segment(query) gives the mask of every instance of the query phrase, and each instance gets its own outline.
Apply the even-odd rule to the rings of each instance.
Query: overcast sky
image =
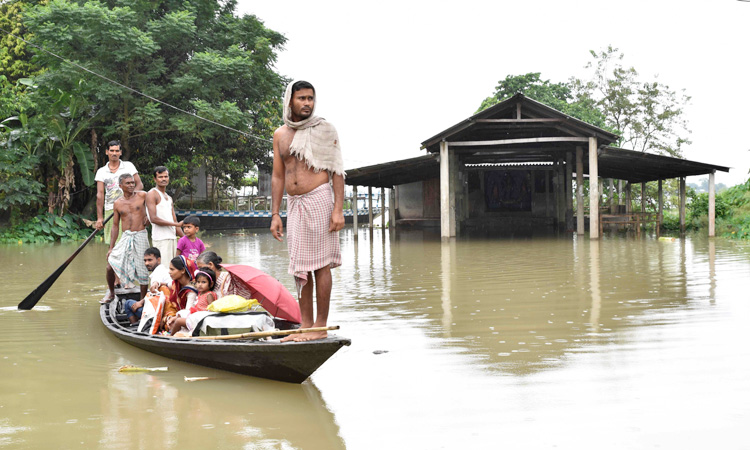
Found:
[[[642,81],[657,79],[674,90],[684,89],[693,98],[686,112],[693,143],[684,152],[687,159],[733,168],[728,174],[719,171],[716,182],[730,186],[747,180],[750,167],[749,109],[750,105],[750,2],[730,0],[571,1],[400,1],[382,0],[378,2],[289,0],[284,2],[239,0],[238,14],[254,14],[270,28],[285,35],[289,40],[278,58],[277,71],[288,77],[307,80],[315,84],[318,103],[316,113],[331,121],[339,131],[347,169],[423,155],[420,143],[474,113],[484,98],[492,94],[498,81],[508,76],[536,72],[555,83],[572,77],[587,78],[591,73],[584,66],[592,60],[588,50],[602,50],[610,44],[625,53],[624,65],[636,67]]]

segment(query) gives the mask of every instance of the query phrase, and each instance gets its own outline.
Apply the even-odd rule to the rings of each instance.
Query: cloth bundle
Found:
[[[285,124],[296,131],[290,147],[290,153],[305,162],[307,166],[315,170],[315,172],[326,171],[338,175],[345,176],[339,140],[335,127],[323,118],[314,115],[317,97],[310,116],[302,121],[296,122],[292,121],[292,114],[290,103],[292,96],[293,81],[287,87],[284,98],[284,107],[283,116]]]

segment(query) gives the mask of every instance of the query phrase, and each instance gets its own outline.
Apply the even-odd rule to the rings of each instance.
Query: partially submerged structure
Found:
[[[649,220],[660,224],[663,205],[662,180],[674,178],[680,179],[680,225],[685,225],[685,176],[709,174],[709,235],[714,236],[714,175],[717,170],[727,172],[730,168],[613,147],[617,135],[567,115],[523,95],[518,94],[454,125],[423,142],[421,147],[429,153],[424,156],[346,171],[346,183],[353,186],[395,188],[392,204],[397,225],[439,225],[443,237],[455,236],[463,228],[480,227],[498,229],[537,227],[557,227],[583,234],[585,227],[585,205],[589,206],[590,238],[599,238],[601,219],[620,215],[625,220]],[[641,217],[631,212],[629,202],[603,216],[600,212],[600,178],[627,181],[626,194],[633,183],[642,183],[643,192],[647,182],[658,182],[658,211],[645,216],[645,197]],[[589,195],[584,199],[584,177],[589,180]],[[573,193],[573,178],[577,189]]]

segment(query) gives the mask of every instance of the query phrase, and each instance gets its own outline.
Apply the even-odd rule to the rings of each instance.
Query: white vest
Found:
[[[173,203],[172,198],[168,195],[164,194],[156,188],[152,188],[151,191],[155,191],[161,196],[161,201],[156,206],[156,216],[161,219],[172,222],[173,220]],[[175,226],[165,226],[157,225],[152,223],[152,240],[160,240],[175,239],[176,237]],[[149,215],[149,220],[151,219],[147,208],[147,215]]]

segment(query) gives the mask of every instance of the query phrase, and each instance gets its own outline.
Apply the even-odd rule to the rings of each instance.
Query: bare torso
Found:
[[[314,169],[308,167],[306,163],[290,153],[289,149],[291,145],[295,132],[295,130],[285,125],[278,129],[274,139],[278,139],[278,149],[284,165],[284,174],[285,188],[288,195],[299,195],[307,193],[313,190],[323,184],[329,182],[329,174],[325,171],[321,171],[316,173]]]
[[[145,229],[146,209],[145,202],[146,196],[146,192],[140,191],[136,191],[133,196],[129,198],[121,197],[114,203],[114,209],[118,212],[121,222],[120,227],[122,231],[128,231],[137,232]]]

